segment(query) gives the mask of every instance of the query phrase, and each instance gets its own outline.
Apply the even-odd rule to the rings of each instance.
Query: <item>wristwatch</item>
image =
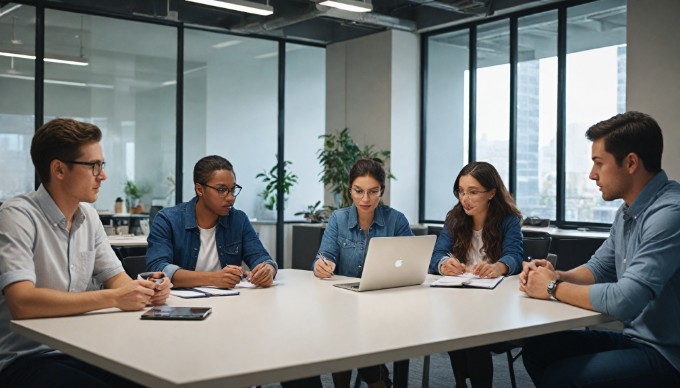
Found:
[[[559,285],[559,280],[553,280],[549,282],[547,286],[547,292],[552,299],[557,300],[558,300],[555,294],[558,283]]]

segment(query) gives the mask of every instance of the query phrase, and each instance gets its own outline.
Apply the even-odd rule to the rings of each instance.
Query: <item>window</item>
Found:
[[[589,142],[584,135],[588,127],[625,110],[626,0],[600,0],[571,6],[569,2],[557,4],[553,10],[530,11],[499,18],[489,23],[479,23],[449,31],[428,33],[425,38],[423,129],[424,139],[424,188],[421,221],[442,221],[450,205],[446,206],[453,178],[467,156],[460,151],[470,133],[474,133],[472,158],[494,164],[509,187],[509,177],[514,177],[513,194],[523,215],[548,218],[559,223],[610,223],[621,201],[605,202],[588,176],[591,167]],[[470,110],[474,125],[465,120],[469,108],[464,95],[470,82],[475,103]],[[471,57],[476,64],[475,74],[461,70]],[[515,163],[510,163],[511,139],[515,139]],[[472,32],[477,37],[472,48],[466,38]],[[566,39],[566,49],[558,52],[558,41]],[[559,79],[566,79],[566,92],[559,88]],[[557,68],[560,57],[566,64],[566,69]],[[560,11],[567,23],[560,28]],[[509,61],[516,47],[516,63]],[[558,31],[567,31],[564,37]]]
[[[618,208],[621,204],[621,200],[607,202],[603,201],[597,186],[587,178],[592,165],[590,158],[591,143],[584,136],[586,130],[592,125],[623,111],[625,106],[625,69],[626,43],[626,14],[625,1],[613,0],[590,3],[569,8],[567,12],[567,78],[566,123],[566,176],[565,221],[611,223]]]
[[[482,25],[478,27],[477,36],[477,80],[476,103],[476,160],[490,162],[498,171],[506,186],[509,186],[509,133],[510,113],[509,108],[510,88],[509,41],[509,20],[501,21]]]
[[[425,81],[426,101],[424,109],[426,131],[423,138],[426,150],[423,156],[426,167],[424,171],[425,188],[424,193],[424,219],[429,220],[441,220],[457,201],[452,193],[454,180],[458,172],[468,161],[468,149],[469,65],[469,34],[467,29],[429,37],[427,47],[427,77]]]
[[[557,11],[550,11],[518,18],[518,59],[517,82],[517,159],[516,203],[525,216],[533,216],[550,219],[556,219],[557,165],[557,61]]]
[[[34,104],[34,87],[35,61],[24,56],[35,56],[35,7],[12,3],[8,3],[0,7],[0,50],[0,120],[0,176],[2,180],[0,187],[0,202],[34,189],[34,169],[30,155],[30,146],[35,127]]]
[[[176,97],[176,29],[172,27],[52,10],[45,11],[45,58],[51,57],[68,62],[56,63],[45,61],[45,80],[44,91],[45,121],[58,117],[69,117],[96,124],[103,132],[102,146],[107,164],[107,177],[95,206],[99,210],[113,210],[115,199],[124,196],[123,189],[126,180],[133,180],[139,186],[150,190],[142,200],[148,209],[151,201],[174,204],[174,187],[168,178],[173,178],[175,169]]]

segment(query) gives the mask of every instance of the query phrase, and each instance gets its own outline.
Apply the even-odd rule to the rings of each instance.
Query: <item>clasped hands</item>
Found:
[[[525,293],[532,298],[545,299],[550,299],[550,296],[547,291],[547,284],[554,280],[558,280],[559,276],[552,265],[548,260],[540,259],[536,259],[528,262],[523,262],[523,269],[519,276],[519,290]]]
[[[481,278],[495,278],[504,275],[507,271],[507,266],[500,262],[493,263],[493,264],[484,262],[475,264],[468,269],[465,264],[461,263],[455,256],[450,256],[440,267],[440,273],[445,276],[454,276],[461,275],[468,272]]]
[[[273,266],[265,262],[257,265],[249,272],[245,272],[241,266],[231,265],[224,266],[220,271],[215,272],[214,286],[221,288],[233,288],[243,279],[247,280],[257,287],[270,287],[273,283],[273,279],[275,274],[275,270]]]

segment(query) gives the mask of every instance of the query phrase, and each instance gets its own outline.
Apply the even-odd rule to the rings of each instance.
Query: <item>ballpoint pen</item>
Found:
[[[331,267],[331,276],[333,276],[333,269],[332,267],[323,255],[319,255],[319,259],[323,261],[322,262],[328,267]]]

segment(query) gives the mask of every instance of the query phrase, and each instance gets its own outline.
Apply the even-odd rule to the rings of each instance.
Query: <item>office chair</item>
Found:
[[[163,206],[156,205],[152,205],[149,211],[149,227],[150,229],[152,225],[155,218],[157,214],[163,207]]]
[[[552,240],[551,236],[547,232],[540,235],[535,232],[530,236],[525,235],[523,239],[524,247],[524,260],[539,259],[543,259],[547,258]]]
[[[146,271],[146,265],[145,256],[127,256],[129,257],[124,257],[121,261],[126,272],[132,279],[136,279],[138,274]]]

